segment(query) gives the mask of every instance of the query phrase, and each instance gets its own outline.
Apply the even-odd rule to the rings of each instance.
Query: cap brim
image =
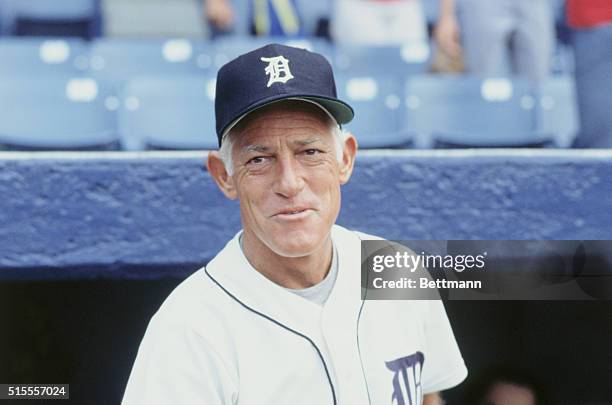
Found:
[[[303,99],[311,100],[319,104],[327,110],[336,120],[340,124],[345,124],[350,122],[354,117],[354,111],[351,106],[344,102],[340,100],[330,99],[318,97],[298,97]]]
[[[261,100],[249,107],[223,129],[221,140],[225,137],[230,130],[241,120],[246,116],[256,110],[273,103],[285,100],[298,100],[311,101],[319,105],[327,111],[336,121],[340,125],[348,123],[354,118],[354,111],[350,105],[341,100],[332,98],[328,98],[320,96],[306,95],[299,95],[293,94],[290,96],[284,94]]]

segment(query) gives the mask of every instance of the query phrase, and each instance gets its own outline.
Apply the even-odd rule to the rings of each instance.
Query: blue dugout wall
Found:
[[[209,260],[240,227],[238,204],[224,198],[205,169],[205,152],[156,152],[152,153],[44,153],[0,153],[0,276],[4,279],[150,279],[185,276]],[[462,151],[376,151],[360,152],[352,179],[344,188],[340,224],[391,239],[612,239],[612,151],[500,150]]]

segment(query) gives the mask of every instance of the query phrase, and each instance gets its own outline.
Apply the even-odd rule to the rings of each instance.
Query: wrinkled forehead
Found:
[[[232,137],[237,144],[242,145],[268,141],[272,138],[286,137],[295,140],[305,137],[312,137],[316,136],[322,139],[331,138],[332,134],[332,128],[335,122],[323,109],[315,104],[298,100],[284,100],[284,101],[271,104],[255,111],[242,119],[231,131]]]

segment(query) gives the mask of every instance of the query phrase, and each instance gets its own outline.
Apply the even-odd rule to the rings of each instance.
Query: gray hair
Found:
[[[231,176],[233,175],[233,164],[232,155],[234,140],[234,133],[230,130],[222,139],[221,145],[219,149],[219,154],[224,164],[227,173]],[[334,140],[334,144],[337,162],[342,162],[344,147],[344,142],[348,136],[347,132],[341,129],[337,123],[331,121],[330,127]]]

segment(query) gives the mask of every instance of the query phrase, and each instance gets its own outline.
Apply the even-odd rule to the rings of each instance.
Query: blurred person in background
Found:
[[[327,36],[327,16],[329,12],[329,0],[203,0],[205,18],[209,23],[214,36],[228,34],[283,37]]]
[[[554,19],[552,6],[548,0],[440,0],[440,15],[434,31],[434,36],[439,48],[452,57],[463,55],[468,73],[482,76],[493,76],[516,75],[523,76],[534,81],[544,79],[549,73],[555,37]]]
[[[204,11],[204,15],[213,30],[220,31],[225,31],[231,29],[235,20],[235,14],[232,6],[229,0],[204,0],[203,3]]]
[[[331,32],[334,42],[344,45],[392,46],[422,42],[428,39],[426,19],[421,0],[334,0],[331,21]]]
[[[610,114],[610,106],[612,102],[612,40],[612,0],[568,0],[566,7],[568,24],[573,28],[572,39],[575,55],[575,77],[581,130],[574,143],[574,147],[581,148],[612,148],[612,114]]]
[[[463,405],[550,405],[551,401],[546,388],[537,378],[527,371],[520,368],[512,367],[504,365],[498,365],[488,369],[472,378],[467,387],[463,400]]]

